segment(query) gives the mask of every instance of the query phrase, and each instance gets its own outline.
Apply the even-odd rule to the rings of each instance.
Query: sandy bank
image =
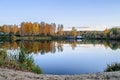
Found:
[[[75,75],[51,75],[37,74],[32,73],[28,72],[17,71],[13,70],[0,68],[0,80],[120,80],[120,71],[114,72],[107,72],[103,73],[89,74]]]

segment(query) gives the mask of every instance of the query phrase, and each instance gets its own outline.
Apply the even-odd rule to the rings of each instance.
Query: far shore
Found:
[[[4,68],[0,68],[0,80],[119,80],[120,78],[120,71],[112,72],[104,72],[93,74],[88,74],[74,75],[58,75],[44,74],[37,74],[29,72],[18,71],[16,70],[8,69]]]

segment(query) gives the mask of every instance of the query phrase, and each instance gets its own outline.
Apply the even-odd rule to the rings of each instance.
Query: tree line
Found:
[[[30,22],[22,22],[18,28],[18,25],[4,25],[0,26],[0,32],[2,32],[6,34],[13,35],[28,36],[49,36],[58,35],[59,36],[63,34],[63,25],[62,24],[58,24],[58,26],[54,23],[49,24],[44,22],[39,23],[35,22],[34,23]]]
[[[115,28],[107,29],[107,28],[103,31],[78,31],[78,34],[76,35],[80,35],[84,38],[91,39],[109,39],[107,40],[112,39],[118,39],[116,40],[120,39],[120,28],[114,27]]]
[[[76,31],[78,30],[74,27],[72,27],[71,31],[66,31],[64,30],[63,32],[63,25],[61,24],[56,25],[55,23],[51,23],[51,24],[43,22],[39,23],[37,22],[31,23],[33,22],[22,22],[19,26],[17,25],[4,25],[0,26],[0,32],[2,32],[8,35],[21,36],[59,36],[56,38],[59,39],[58,37],[61,36],[61,37],[63,36],[64,38],[68,36],[74,36],[74,37],[78,36],[82,36],[83,38],[92,39],[120,39],[120,28],[115,27],[110,29],[106,29],[103,31]]]

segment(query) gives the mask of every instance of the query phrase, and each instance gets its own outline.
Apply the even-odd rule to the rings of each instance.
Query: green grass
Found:
[[[33,61],[32,56],[29,56],[26,51],[25,52],[24,45],[21,49],[20,53],[19,54],[19,59],[17,60],[9,60],[7,57],[7,53],[4,51],[0,51],[0,67],[5,68],[18,70],[32,72],[39,74],[42,74],[43,73],[39,66],[38,66],[34,64],[34,59]]]
[[[120,63],[114,63],[110,65],[107,65],[107,69],[106,67],[105,72],[109,72],[116,71],[120,71]]]

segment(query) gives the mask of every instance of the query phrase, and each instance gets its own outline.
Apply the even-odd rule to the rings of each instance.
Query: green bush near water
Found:
[[[4,51],[0,51],[0,67],[4,68],[15,69],[15,70],[28,71],[33,72],[38,74],[42,74],[42,71],[38,65],[37,67],[34,63],[34,59],[33,61],[32,56],[29,56],[26,51],[25,52],[24,46],[20,49],[19,58],[18,60],[9,60],[7,57],[7,53]]]
[[[110,65],[107,65],[107,69],[106,67],[105,72],[109,72],[116,71],[120,71],[120,63],[114,63]]]
[[[21,69],[25,70],[23,69],[36,73],[41,74],[42,72],[42,71],[38,65],[37,67],[34,63],[34,61],[31,56],[28,56],[28,52],[25,50],[23,45],[22,45],[20,54],[19,55],[19,60],[18,61],[20,66],[20,70]]]

